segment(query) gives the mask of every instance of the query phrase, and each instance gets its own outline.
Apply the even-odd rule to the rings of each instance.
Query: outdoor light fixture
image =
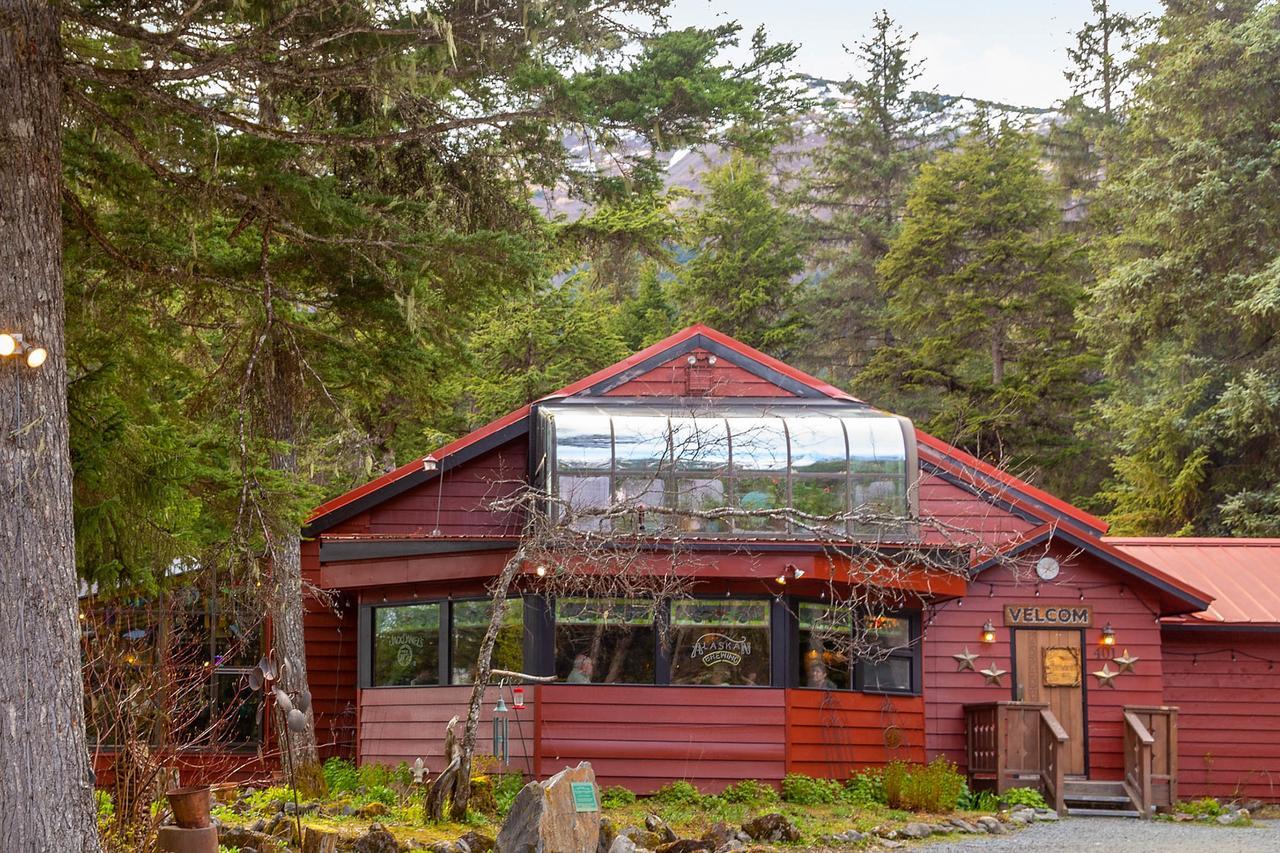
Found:
[[[535,570],[536,575],[539,577],[545,577],[547,570],[544,565],[538,565]]]
[[[981,641],[984,643],[994,643],[996,639],[996,633],[995,628],[992,622],[989,620],[982,626],[981,637]]]
[[[41,367],[47,361],[48,353],[44,347],[28,342],[21,333],[13,332],[1,332],[0,337],[0,357],[22,357],[27,365],[33,369]]]
[[[1100,642],[1102,646],[1114,646],[1116,641],[1115,632],[1110,623],[1108,622],[1102,630]]]
[[[496,705],[494,709],[492,753],[497,760],[502,763],[509,763],[508,714],[508,709],[502,696],[500,687],[500,694]]]

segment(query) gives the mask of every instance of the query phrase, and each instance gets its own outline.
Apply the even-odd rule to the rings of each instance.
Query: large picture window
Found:
[[[480,647],[489,624],[493,604],[487,600],[457,601],[452,604],[451,641],[451,684],[470,684],[474,682]],[[508,601],[494,646],[491,659],[491,668],[520,672],[523,668],[524,629],[522,599]]]
[[[823,689],[854,689],[870,692],[915,692],[918,688],[919,645],[917,637],[917,618],[914,614],[886,615],[857,614],[862,621],[862,632],[855,643],[853,618],[848,610],[816,602],[799,602],[797,606],[799,686]],[[857,647],[866,648],[866,654],[855,661],[849,661],[849,652]]]
[[[685,685],[769,685],[771,681],[770,656],[770,608],[767,600],[693,599],[672,601],[671,632],[671,683]]]
[[[377,607],[373,609],[373,686],[439,685],[439,668],[441,603],[434,602],[393,606]]]
[[[700,414],[643,406],[560,405],[539,407],[546,444],[552,513],[570,513],[573,527],[583,532],[635,532],[653,535],[692,534],[701,536],[768,535],[814,538],[829,536],[866,536],[902,538],[910,533],[909,481],[914,470],[914,433],[908,421],[859,407],[762,406],[728,405]]]
[[[555,674],[565,683],[650,684],[655,683],[655,636],[653,603],[626,599],[560,598],[555,605]]]

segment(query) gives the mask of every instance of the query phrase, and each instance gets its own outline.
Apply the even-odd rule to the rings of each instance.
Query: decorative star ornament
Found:
[[[970,653],[966,645],[961,653],[951,656],[956,660],[958,664],[957,672],[966,670],[976,670],[975,663],[978,657],[977,655]]]
[[[989,668],[979,671],[985,677],[987,684],[1001,685],[1000,678],[1007,673],[1007,671],[999,669],[997,665],[993,663]]]
[[[1098,679],[1100,687],[1108,687],[1115,688],[1114,680],[1120,673],[1120,671],[1110,671],[1109,662],[1104,664],[1101,670],[1091,673]]]
[[[1134,672],[1134,664],[1141,660],[1136,656],[1131,656],[1126,648],[1121,655],[1113,659],[1119,666],[1119,672]]]

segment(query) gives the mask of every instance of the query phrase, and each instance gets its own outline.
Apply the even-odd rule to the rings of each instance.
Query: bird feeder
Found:
[[[512,691],[513,697],[513,709],[518,711],[525,709],[525,693],[523,687],[514,687]]]

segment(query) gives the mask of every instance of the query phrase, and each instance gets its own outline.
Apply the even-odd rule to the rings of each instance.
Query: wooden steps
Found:
[[[1114,781],[1095,781],[1080,779],[1067,779],[1064,785],[1064,800],[1067,807],[1067,813],[1072,816],[1095,816],[1136,818],[1141,816],[1128,795],[1122,782]]]

